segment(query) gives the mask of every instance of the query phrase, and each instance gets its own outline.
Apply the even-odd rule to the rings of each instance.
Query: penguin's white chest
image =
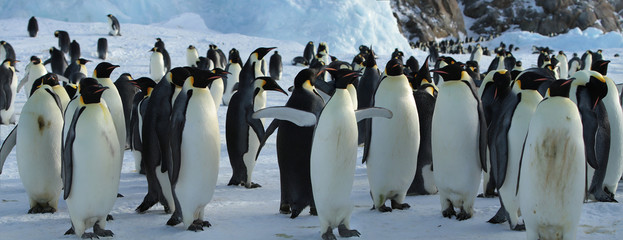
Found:
[[[197,67],[197,61],[199,60],[199,56],[197,50],[195,49],[188,49],[187,52],[186,57],[187,65],[193,67]]]
[[[163,56],[161,53],[155,52],[151,54],[150,65],[150,73],[151,77],[155,82],[159,82],[164,75],[166,74],[166,70],[164,64]]]
[[[213,81],[211,87],[210,85],[210,90],[213,100],[214,104],[215,102],[215,106],[217,109],[222,101],[222,100],[224,88],[223,78],[220,78]]]

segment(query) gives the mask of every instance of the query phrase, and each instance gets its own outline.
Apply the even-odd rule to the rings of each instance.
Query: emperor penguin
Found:
[[[142,127],[147,106],[152,92],[156,84],[151,78],[146,77],[142,77],[138,79],[129,81],[136,85],[139,90],[134,96],[132,104],[132,110],[130,116],[130,124],[128,125],[130,141],[130,148],[133,154],[135,162],[135,171],[145,175],[145,171],[142,167],[142,153],[143,149],[142,134]]]
[[[15,52],[11,44],[3,40],[1,41],[0,42],[0,61],[3,61],[7,59],[10,59],[17,60]]]
[[[17,162],[21,181],[28,195],[30,206],[28,213],[53,213],[57,211],[59,197],[62,189],[61,170],[61,144],[63,121],[61,102],[48,83],[54,81],[58,86],[58,79],[53,75],[45,75],[49,77],[41,80],[42,84],[35,86],[35,91],[22,107],[19,123],[16,127]]]
[[[49,85],[51,89],[56,95],[59,100],[60,107],[63,113],[64,113],[67,106],[71,99],[67,93],[64,87],[59,84],[59,80],[58,75],[53,73],[49,73],[35,80],[32,86],[31,93],[30,91],[29,96],[32,96],[37,87],[43,84]]]
[[[580,70],[581,63],[581,59],[578,57],[577,53],[573,53],[573,57],[569,60],[568,65],[568,72],[569,76],[572,76],[576,71]]]
[[[63,52],[54,47],[53,47],[49,49],[50,57],[51,58],[45,61],[44,60],[44,65],[48,64],[49,63],[51,64],[52,72],[56,74],[63,75],[63,74],[68,66],[67,63],[65,56]]]
[[[150,60],[150,75],[152,79],[153,80],[157,83],[161,80],[164,75],[166,74],[167,70],[164,64],[162,49],[157,47],[154,47],[149,51],[152,52]]]
[[[365,67],[364,62],[365,64],[365,58],[363,54],[359,53],[354,57],[352,62],[351,65],[353,70],[358,71],[364,71]]]
[[[523,155],[520,161],[520,175],[518,191],[520,202],[520,207],[526,227],[527,239],[575,239],[581,213],[585,188],[585,157],[582,133],[582,121],[577,107],[569,98],[570,80],[560,80],[553,83],[548,90],[548,96],[539,103],[531,119],[524,145]]]
[[[319,46],[318,47],[317,54],[320,58],[325,64],[329,64],[331,61],[329,53],[329,48],[327,43],[325,42],[320,42]],[[329,79],[325,78],[325,81]]]
[[[579,70],[590,70],[593,60],[593,52],[589,50],[588,50],[582,55],[581,60],[581,64]]]
[[[224,90],[222,100],[225,106],[229,105],[230,100],[232,96],[236,90],[242,68],[243,64],[240,57],[238,50],[232,48],[229,52],[229,62],[225,70],[225,71],[230,73],[224,77],[223,76]]]
[[[39,29],[37,20],[33,15],[29,20],[27,27],[27,31],[28,31],[30,37],[36,37]]]
[[[211,95],[216,108],[218,109],[222,102],[224,89],[224,82],[223,77],[227,75],[229,73],[220,68],[216,68],[211,71],[211,72],[221,77],[211,80],[209,87],[210,92],[211,90]]]
[[[108,14],[107,17],[108,17],[109,35],[112,36],[121,36],[120,30],[120,26],[119,22],[115,16],[111,14]]]
[[[76,72],[80,72],[86,75],[88,74],[87,67],[86,69],[86,64],[92,61],[82,58],[78,58],[80,59],[73,60],[69,66],[66,69],[63,74],[64,77],[69,78],[70,78],[72,74]]]
[[[99,38],[97,44],[98,59],[99,58],[105,60],[107,57],[108,44],[106,38]]]
[[[111,211],[116,199],[120,180],[121,156],[114,120],[102,96],[103,92],[108,88],[98,84],[96,80],[87,78],[81,81],[80,93],[78,107],[73,114],[72,121],[65,124],[69,125],[62,151],[62,171],[64,191],[63,199],[65,199],[75,234],[84,238],[109,237],[113,236],[113,231],[105,230],[107,214]],[[84,82],[91,82],[96,84],[83,86]],[[84,232],[92,226],[93,232]]]
[[[623,151],[621,146],[623,145],[623,131],[623,119],[620,100],[617,95],[618,91],[613,80],[607,76],[607,68],[610,61],[598,60],[593,63],[592,69],[602,75],[606,83],[608,88],[606,96],[602,99],[607,112],[611,131],[610,136],[611,137],[607,170],[604,180],[604,191],[608,194],[613,195],[617,190],[619,182],[623,173]],[[594,77],[599,78],[599,74],[593,73]]]
[[[109,88],[102,95],[102,97],[106,102],[113,119],[118,138],[120,157],[122,161],[123,153],[125,149],[126,134],[125,117],[124,113],[123,104],[118,90],[111,79],[110,76],[113,70],[119,67],[119,65],[114,65],[107,62],[100,62],[96,67],[93,73],[93,77],[102,85]]]
[[[609,114],[604,99],[608,92],[608,87],[606,81],[600,73],[594,71],[582,70],[577,72],[572,76],[575,80],[571,82],[569,97],[577,106],[581,117],[587,164],[586,176],[588,187],[587,198],[593,200],[604,202],[616,202],[613,192],[607,192],[604,186],[604,182],[610,160],[610,148],[612,140],[612,130],[609,119]]]
[[[478,43],[471,53],[470,57],[470,61],[477,61],[475,62],[480,63],[480,60],[483,54],[483,51],[481,45]]]
[[[58,37],[58,45],[61,51],[66,54],[69,52],[69,46],[71,41],[69,35],[66,31],[58,30],[54,32],[54,35],[57,39]]]
[[[47,74],[47,70],[40,60],[37,56],[31,56],[30,63],[26,66],[25,73],[24,77],[20,81],[18,85],[17,90],[19,92],[21,88],[25,86],[25,92],[27,96],[30,96],[31,89],[33,84],[35,80],[46,74]]]
[[[212,81],[222,76],[202,69],[198,74],[187,79],[184,88],[175,101],[171,116],[171,145],[172,164],[170,171],[170,178],[172,191],[175,201],[175,211],[166,225],[175,225],[181,222],[191,231],[202,231],[204,227],[209,227],[211,223],[203,220],[204,216],[205,206],[211,201],[217,182],[220,157],[220,134],[218,120],[217,109],[207,85]]]
[[[208,59],[209,59],[213,62],[214,66],[214,68],[223,68],[226,66],[222,66],[220,65],[221,61],[220,58],[221,58],[220,54],[216,51],[217,47],[216,45],[212,44],[210,44],[206,55]]]
[[[197,61],[199,61],[199,57],[197,49],[193,45],[189,45],[189,46],[186,51],[186,58],[187,66],[193,67],[197,67]]]
[[[121,100],[124,117],[125,120],[126,132],[125,148],[129,148],[131,131],[130,124],[131,113],[133,104],[134,96],[139,90],[137,85],[131,80],[133,80],[132,76],[128,73],[123,73],[115,80],[114,85],[117,89],[119,93]]]
[[[252,52],[241,70],[239,80],[238,91],[231,97],[229,106],[227,110],[225,128],[227,149],[233,173],[228,185],[243,185],[247,188],[253,188],[260,187],[259,184],[251,182],[251,174],[254,167],[261,138],[264,134],[263,122],[258,119],[251,119],[250,116],[253,111],[264,108],[266,99],[266,94],[264,90],[274,90],[284,92],[275,81],[269,78],[261,79],[254,81],[257,77],[263,76],[260,68],[261,61],[266,54],[274,48],[267,48],[261,47]]]
[[[14,67],[16,60],[12,59],[5,59],[0,66],[0,125],[15,124],[15,100],[17,89],[17,77]]]
[[[270,57],[269,68],[269,72],[271,77],[276,80],[281,80],[283,71],[282,60],[281,55],[278,54],[278,51],[275,51],[273,55]]]
[[[81,53],[80,44],[75,40],[74,40],[70,43],[69,50],[69,54],[71,63],[72,62],[79,59],[81,57]]]
[[[519,196],[515,193],[518,185],[519,164],[523,148],[523,144],[527,132],[531,117],[539,103],[543,98],[538,91],[538,89],[542,81],[531,74],[520,74],[513,86],[513,91],[502,103],[503,108],[497,115],[493,117],[492,121],[488,128],[488,135],[490,155],[490,170],[493,174],[501,205],[500,209],[496,215],[488,221],[491,223],[501,223],[508,220],[511,229],[516,231],[525,230],[525,225],[519,222],[518,218],[520,215],[519,206]]]
[[[439,73],[444,80],[439,86],[439,91],[433,115],[431,138],[434,167],[434,175],[435,183],[439,191],[442,215],[449,218],[456,215],[458,221],[468,219],[473,215],[473,204],[478,191],[482,169],[486,169],[486,123],[481,101],[466,72],[456,63],[433,71]],[[456,214],[454,207],[460,208],[460,213]]]
[[[135,210],[139,213],[143,213],[157,203],[161,203],[164,207],[164,211],[168,213],[175,210],[174,202],[171,190],[168,164],[171,160],[170,141],[170,134],[169,134],[171,110],[174,102],[181,91],[185,81],[190,77],[190,72],[183,67],[177,67],[168,72],[166,76],[154,88],[149,98],[142,120],[141,136],[142,144],[142,158],[141,169],[144,169],[148,185],[148,191],[142,202]]]
[[[567,63],[568,62],[566,54],[562,51],[559,51],[555,58],[557,59],[560,64],[559,65],[559,69],[558,67],[560,74],[558,75],[562,78],[568,78],[569,76],[569,67]]]
[[[161,38],[156,38],[156,42],[153,46],[159,48],[161,53],[163,57],[163,60],[165,72],[168,72],[171,68],[171,61],[170,56],[168,52],[165,47],[165,43],[163,42]],[[155,82],[160,81],[154,79]]]
[[[381,77],[377,65],[374,53],[371,50],[369,55],[365,57],[365,69],[362,76],[359,80],[357,88],[357,109],[361,109],[369,107],[373,105],[374,97],[375,92],[379,85],[381,81]],[[372,119],[367,119],[358,123],[358,143],[362,145],[365,141],[369,132],[369,122]]]
[[[393,209],[407,209],[411,206],[403,201],[415,176],[420,140],[420,130],[418,112],[415,101],[413,101],[413,93],[407,78],[403,73],[403,66],[399,59],[395,58],[387,62],[384,76],[374,94],[373,106],[388,109],[393,113],[393,119],[371,119],[364,149],[363,161],[367,167],[367,173],[374,207],[383,212],[387,212]],[[384,205],[387,200],[391,200],[391,208]]]
[[[303,58],[307,60],[307,63],[310,63],[316,54],[315,53],[314,45],[313,41],[309,41],[306,45],[304,50],[303,57]]]

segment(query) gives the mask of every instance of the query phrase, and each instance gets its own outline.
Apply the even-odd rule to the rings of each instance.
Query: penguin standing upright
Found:
[[[17,76],[13,66],[16,60],[10,59],[5,59],[0,66],[0,125],[6,125],[15,123],[15,106],[14,106],[17,89]]]
[[[102,96],[103,92],[107,88],[98,84],[96,79],[81,80],[80,95],[80,100],[72,118],[71,122],[66,123],[69,127],[66,135],[62,153],[62,173],[65,199],[75,234],[84,238],[94,238],[98,236],[109,237],[113,236],[113,231],[105,230],[107,214],[111,211],[116,199],[120,179],[121,157],[114,121]],[[84,232],[89,227],[93,227],[93,233]],[[95,84],[83,87],[83,83],[88,82]]]
[[[99,58],[105,60],[107,57],[107,51],[108,47],[107,40],[106,38],[99,38],[97,44],[98,59]]]
[[[161,53],[163,57],[164,66],[165,70],[165,73],[171,70],[171,61],[170,56],[168,52],[165,47],[165,43],[163,42],[161,38],[156,38],[156,42],[153,46],[159,48]],[[155,80],[155,79],[153,80],[157,82],[160,80]]]
[[[69,46],[71,41],[69,35],[66,31],[58,30],[54,32],[54,35],[57,39],[58,37],[58,45],[61,51],[66,54],[67,53],[69,52]]]
[[[217,51],[217,46],[213,44],[211,44],[210,43],[209,48],[206,54],[206,57],[212,61],[214,65],[214,68],[221,68],[221,69],[225,68],[225,66],[221,66],[221,56]]]
[[[151,94],[143,116],[141,135],[142,145],[142,158],[141,169],[144,169],[148,185],[148,191],[142,202],[136,209],[137,212],[142,213],[146,211],[158,202],[162,204],[166,213],[175,209],[174,201],[171,190],[168,164],[171,160],[170,149],[170,136],[169,132],[170,124],[170,118],[172,106],[184,83],[190,75],[189,71],[180,67],[171,70],[154,88]]]
[[[587,50],[582,56],[580,62],[581,60],[581,64],[579,70],[590,70],[593,60],[593,52],[589,50]]]
[[[109,33],[110,36],[121,36],[120,30],[120,26],[119,22],[115,16],[111,14],[109,14],[107,15],[108,19]]]
[[[232,97],[227,111],[225,128],[227,148],[233,173],[228,185],[243,185],[247,188],[255,188],[261,185],[251,182],[251,174],[254,168],[260,141],[264,134],[264,130],[262,121],[258,119],[251,119],[250,116],[252,112],[264,107],[266,99],[264,90],[272,89],[285,92],[271,79],[253,81],[261,75],[260,68],[261,61],[266,54],[274,48],[258,48],[252,52],[243,67],[240,73],[240,79],[238,90]]]
[[[206,70],[202,70],[188,79],[183,90],[178,96],[173,107],[171,117],[171,140],[170,144],[172,159],[170,169],[170,176],[171,186],[175,202],[175,211],[166,225],[175,225],[181,222],[191,231],[202,231],[204,227],[209,227],[211,223],[203,220],[205,207],[211,200],[217,183],[220,157],[220,135],[216,105],[213,101],[210,91],[207,87],[210,81],[222,77]]]
[[[309,41],[306,45],[304,50],[303,57],[303,58],[307,60],[307,63],[311,63],[312,60],[316,54],[315,53],[315,49],[313,41]]]
[[[432,146],[434,162],[434,175],[435,183],[439,191],[442,215],[449,218],[456,215],[458,221],[468,219],[473,215],[473,204],[479,188],[481,170],[486,168],[486,124],[481,102],[474,87],[471,82],[467,73],[457,64],[451,64],[441,69],[433,70],[441,75],[444,81],[439,86],[439,91],[433,115],[432,126]],[[456,214],[454,207],[460,208],[460,213]]]
[[[409,208],[409,204],[403,202],[408,190],[415,176],[420,139],[420,130],[418,112],[415,101],[413,101],[413,94],[407,78],[403,73],[403,66],[399,58],[394,58],[387,63],[385,70],[386,75],[381,81],[374,95],[373,106],[385,108],[393,113],[393,119],[371,119],[364,150],[363,162],[366,163],[368,176],[373,204],[379,211],[386,212],[395,209],[403,210]],[[386,200],[391,200],[391,208],[385,206]]]
[[[133,80],[132,76],[128,73],[122,73],[119,77],[114,83],[114,84],[118,91],[121,99],[126,129],[126,133],[125,148],[128,148],[130,144],[130,137],[131,133],[130,122],[132,108],[133,104],[134,96],[137,92],[139,90],[137,86],[130,81]]]
[[[269,64],[269,69],[270,75],[273,79],[277,80],[281,80],[283,69],[281,57],[282,56],[278,54],[278,51],[275,51],[273,55],[271,56]]]
[[[197,67],[197,61],[199,61],[199,57],[197,49],[193,45],[189,45],[188,49],[187,47],[186,56],[187,66],[193,67]]]
[[[54,47],[51,47],[49,51],[50,55],[50,59],[44,61],[44,65],[48,64],[49,63],[51,64],[52,72],[56,74],[63,75],[63,74],[68,66],[67,63],[65,56],[63,52]]]
[[[85,59],[81,58],[79,59],[73,60],[70,65],[66,68],[64,74],[63,72],[63,77],[70,78],[72,74],[76,72],[80,72],[84,74],[86,76],[88,73],[85,64],[92,61]]]
[[[471,53],[470,57],[470,61],[474,61],[478,63],[480,63],[480,60],[483,54],[483,51],[481,45],[478,43]]]
[[[224,80],[221,78],[229,73],[219,68],[216,68],[211,71],[218,76],[221,76],[218,78],[212,79],[210,84],[209,87],[210,92],[211,90],[211,95],[216,108],[218,109],[222,102],[223,95],[224,89]]]
[[[571,76],[576,72],[580,70],[581,62],[580,58],[578,57],[577,53],[573,53],[573,57],[569,60],[568,65],[568,72],[569,76]]]
[[[37,56],[31,56],[30,63],[27,65],[24,78],[18,83],[17,91],[19,91],[22,87],[26,86],[25,90],[26,96],[30,96],[32,85],[35,80],[44,75],[47,74],[47,70],[40,60]]]
[[[141,90],[135,94],[132,105],[132,109],[130,119],[130,124],[128,125],[130,140],[130,148],[133,154],[135,162],[135,167],[136,171],[145,175],[145,171],[142,167],[142,153],[143,149],[142,136],[142,129],[144,118],[149,100],[149,98],[156,84],[151,78],[145,77],[141,77],[141,78],[131,81]]]
[[[158,47],[155,47],[150,50],[152,53],[150,60],[150,73],[152,80],[154,80],[157,84],[161,79],[165,74],[166,74],[167,70],[165,66],[164,61],[162,49]]]
[[[69,51],[70,61],[72,61],[72,62],[79,59],[81,56],[81,52],[79,43],[77,41],[73,40],[70,44]]]
[[[558,56],[557,54],[555,58],[556,58],[560,64],[559,63],[559,68],[560,74],[558,75],[562,78],[566,78],[565,79],[569,77],[569,70],[567,62],[568,62],[567,58],[564,52],[563,51],[559,51]]]
[[[29,20],[28,24],[27,29],[28,32],[30,37],[36,37],[39,29],[38,28],[38,24],[37,20],[33,15]]]
[[[366,66],[363,74],[359,81],[357,88],[357,109],[361,109],[366,108],[372,106],[373,102],[374,94],[380,82],[380,75],[375,58],[374,52],[370,51],[370,55],[366,56],[365,66]],[[367,137],[370,119],[365,119],[358,123],[358,144],[363,144]]]
[[[567,81],[555,81],[550,87],[549,96],[539,103],[530,122],[521,159],[519,186],[520,207],[526,227],[527,239],[575,239],[582,208],[585,186],[585,157],[582,133],[582,122],[577,108],[569,98],[569,88],[571,84]]]
[[[4,60],[8,59],[17,60],[15,52],[11,44],[3,40],[1,41],[0,42],[0,61],[4,61]]]
[[[240,73],[242,69],[242,62],[238,51],[234,48],[229,51],[229,63],[226,68],[225,71],[230,73],[223,78],[224,90],[222,100],[223,98],[223,104],[227,106],[232,96],[236,90],[237,85],[239,81]]]

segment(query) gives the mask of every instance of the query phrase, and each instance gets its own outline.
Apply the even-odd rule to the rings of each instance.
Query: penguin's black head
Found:
[[[36,56],[31,56],[30,61],[34,64],[39,64],[41,63],[41,59]]]
[[[597,60],[592,63],[591,70],[598,72],[604,76],[607,75],[608,65],[611,62],[608,60]]]
[[[191,74],[186,68],[182,67],[178,67],[171,69],[165,76],[166,79],[177,86],[181,87],[183,86],[185,81]]]
[[[505,69],[501,70],[498,70],[494,73],[493,78],[493,82],[495,90],[494,93],[494,100],[501,96],[505,96],[511,89],[510,90],[511,77],[510,72]]]
[[[522,67],[522,61],[517,61],[515,64],[516,67]]]
[[[191,70],[190,68],[191,77],[187,78],[190,83],[193,87],[200,88],[206,88],[215,80],[221,78],[221,75],[214,73],[211,71],[205,70],[201,70],[196,68],[192,68]]]
[[[162,53],[161,49],[158,47],[154,47],[148,51],[153,52],[158,52]]]
[[[267,76],[263,77],[259,77],[254,80],[254,84],[256,88],[256,95],[259,89],[257,88],[261,88],[266,91],[271,90],[281,92],[285,94],[286,95],[288,95],[287,92],[280,87],[275,80],[270,77]]]
[[[165,49],[165,44],[162,40],[161,38],[156,38],[156,44],[155,42],[154,47],[157,47],[161,49]]]
[[[80,59],[76,60],[78,64],[79,64],[83,65],[89,62],[90,62],[92,61],[82,58],[78,58]]]
[[[134,80],[130,80],[130,82],[131,82],[137,86],[140,90],[144,92],[149,93],[149,89],[153,89],[156,85],[156,84],[151,78],[147,77],[142,77]]]
[[[446,64],[451,65],[452,65],[458,62],[453,58],[448,56],[444,56],[442,59],[442,62],[443,60]]]
[[[398,76],[403,74],[404,72],[404,67],[400,60],[395,58],[393,59],[392,59],[386,64],[385,73],[389,76]]]
[[[1,42],[0,40],[0,45],[5,45],[8,43],[6,41],[2,40]]]
[[[463,66],[459,64],[449,64],[440,69],[435,69],[430,71],[436,73],[437,73],[442,77],[444,81],[451,81],[460,80],[464,71]]]
[[[430,56],[428,56],[425,60],[425,61],[417,72],[415,72],[409,77],[408,75],[409,82],[411,86],[414,90],[419,88],[422,85],[426,83],[432,83],[431,79],[428,61],[429,63]]]
[[[328,69],[326,70],[332,72],[333,75],[336,80],[335,81],[335,87],[341,89],[346,89],[348,85],[353,83],[359,76],[361,76],[360,72],[348,69],[341,69],[337,70],[333,69]]]
[[[189,44],[188,49],[195,49],[195,46],[191,45],[190,46]]]
[[[551,97],[559,96],[560,97],[569,97],[569,93],[571,85],[571,83],[573,79],[564,80],[560,79],[562,80],[557,80],[552,83],[549,87],[548,91],[548,95]]]
[[[33,96],[31,95],[38,89],[44,85],[48,85],[52,87],[59,85],[59,81],[57,75],[53,73],[47,73],[34,81],[32,85],[31,91],[29,96]]]
[[[300,71],[297,75],[294,80],[294,85],[295,89],[299,89],[304,88],[304,84],[309,81],[310,86],[314,86],[315,84],[315,80],[317,75],[316,71],[308,68]]]
[[[99,103],[104,90],[108,89],[108,87],[105,87],[100,84],[96,83],[97,84],[82,85],[81,83],[80,87],[80,95],[81,101],[85,104]],[[87,78],[80,82],[86,82],[84,81],[91,78]],[[89,83],[91,83],[90,80]]]
[[[313,45],[314,44],[313,41],[310,41],[306,44],[309,45]]]
[[[353,59],[353,63],[355,63],[352,65],[362,65],[365,59],[363,55],[363,54],[360,53],[356,55]]]
[[[369,47],[364,45],[360,45],[359,48],[360,54],[363,54],[364,56],[370,53],[370,49]]]
[[[317,52],[319,53],[323,51],[327,51],[327,48],[326,43],[322,42],[321,42],[318,47]]]
[[[69,82],[73,84],[77,84],[78,83],[83,79],[87,77],[84,73],[80,72],[75,72],[71,74],[69,78]]]
[[[330,54],[330,58],[332,62],[338,61],[338,58],[334,56],[331,56]]]
[[[590,76],[589,81],[586,85],[587,88],[590,94],[592,104],[594,102],[593,109],[596,107],[600,100],[601,100],[607,95],[608,91],[607,83],[602,75],[596,72],[592,72]]]
[[[59,36],[59,31],[58,30],[54,32],[54,36],[57,37]]]
[[[96,78],[109,78],[111,74],[114,69],[120,67],[119,65],[114,65],[108,62],[102,62],[98,64],[95,69],[93,75]]]
[[[111,18],[112,16],[112,14],[108,14],[107,17]]]
[[[263,47],[259,47],[261,48],[257,48],[252,54],[256,54],[257,59],[260,60],[264,58],[271,50],[276,49],[276,47],[267,47],[269,48]]]
[[[234,48],[233,48],[229,51],[229,55],[228,58],[230,63],[237,63],[241,65],[243,64],[238,50]]]
[[[212,74],[213,73],[220,76],[220,77],[224,77],[228,74],[232,74],[231,73],[224,70],[220,68],[215,68],[212,70]]]
[[[116,81],[125,81],[123,80],[128,81],[133,80],[133,79],[130,73],[122,73],[118,78]]]
[[[373,51],[370,50],[368,54],[365,58],[365,65],[367,68],[371,68],[376,66],[377,65],[376,61],[376,57]]]

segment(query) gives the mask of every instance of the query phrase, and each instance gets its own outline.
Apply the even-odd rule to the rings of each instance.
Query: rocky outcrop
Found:
[[[415,1],[411,0],[392,0],[392,6],[399,25],[405,36],[410,40],[417,39],[429,41],[435,38],[457,37],[466,32],[463,15],[473,19],[473,23],[469,30],[477,34],[490,35],[498,34],[510,29],[517,29],[539,33],[544,35],[564,33],[576,27],[582,29],[593,27],[600,29],[605,32],[614,31],[621,31],[623,24],[623,1],[619,0],[481,0],[442,0],[438,1],[430,0]],[[459,4],[463,5],[463,13],[460,12]]]

